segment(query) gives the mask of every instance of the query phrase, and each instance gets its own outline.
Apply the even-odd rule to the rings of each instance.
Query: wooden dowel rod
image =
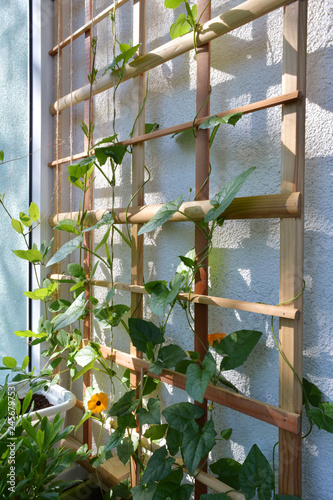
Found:
[[[281,408],[235,393],[227,389],[209,384],[205,394],[205,398],[212,401],[270,424],[295,434],[300,433],[300,423],[301,419],[300,415],[292,412],[286,411]],[[114,362],[126,368],[133,370],[137,373],[140,373],[142,368],[152,377],[168,384],[185,390],[186,386],[186,375],[165,368],[159,375],[154,374],[148,371],[150,364],[148,361],[120,351],[113,349],[113,358]],[[111,348],[104,346],[100,346],[100,350],[106,359],[110,359],[111,353]]]
[[[74,40],[84,34],[91,29],[93,25],[95,25],[99,22],[108,17],[110,13],[113,9],[117,9],[129,1],[127,0],[119,0],[104,10],[90,21],[86,23],[73,33],[72,36],[70,35],[63,40],[58,44],[53,47],[49,52],[49,55],[53,56],[57,54],[58,49],[61,49],[70,44],[71,40]]]
[[[196,38],[198,47],[199,47],[217,38],[270,12],[291,2],[292,0],[248,0],[238,6],[214,18],[202,26]],[[188,33],[167,43],[148,53],[138,57],[133,61],[126,65],[122,78],[122,82],[135,77],[176,57],[189,51],[194,48],[193,33]],[[62,110],[68,108],[72,99],[73,106],[87,99],[90,93],[90,86],[86,85],[69,94],[65,95],[58,101],[51,104],[49,109],[52,116],[56,113],[57,109]],[[95,95],[114,86],[115,82],[114,75],[108,73],[95,81],[93,93]]]
[[[290,319],[297,319],[299,315],[299,310],[291,306],[277,306],[266,304],[229,299],[211,296],[196,294],[181,293],[177,295],[180,300],[216,306],[224,308],[240,310],[250,312],[283,318]],[[115,282],[114,285],[116,289],[139,294],[147,294],[144,286],[140,285],[133,285]],[[110,281],[102,280],[91,280],[91,285],[101,287],[112,288],[112,284]],[[71,279],[73,277],[59,274],[51,274],[47,277],[52,280]]]
[[[253,103],[228,110],[216,114],[216,116],[221,117],[235,113],[249,114],[249,113],[262,110],[294,101],[303,97],[300,91],[296,91]],[[129,139],[124,141],[120,141],[119,144],[126,145],[133,145],[139,142],[143,142],[191,129],[193,126],[193,122],[189,121],[181,124],[158,130],[154,132]],[[57,164],[72,162],[87,157],[87,152],[82,152],[70,157],[70,156],[59,159],[57,163],[55,161],[48,163],[48,167],[53,167]],[[215,115],[210,115],[196,120],[195,126],[196,128],[206,120]]]
[[[299,216],[300,212],[300,193],[283,194],[267,195],[235,198],[231,204],[221,216],[228,220],[243,219],[282,218],[294,218]],[[212,207],[209,200],[203,201],[184,202],[180,208],[181,213],[175,213],[169,222],[180,222],[189,221],[188,217],[196,221],[202,220],[207,213]],[[159,204],[157,205],[148,205],[140,207],[130,207],[127,212],[127,222],[131,224],[140,224],[148,222],[157,212],[163,205]],[[69,219],[78,220],[78,212],[53,214],[49,217],[49,223],[51,227],[55,227],[62,220]],[[111,211],[110,209],[87,211],[86,223],[91,226],[102,220],[103,215]],[[116,208],[114,211],[115,224],[122,224],[126,223],[126,208]]]

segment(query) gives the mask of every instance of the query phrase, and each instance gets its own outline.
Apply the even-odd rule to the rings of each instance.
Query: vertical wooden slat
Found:
[[[297,89],[301,90],[304,99],[283,106],[281,140],[282,144],[281,161],[281,192],[286,193],[298,191],[302,193],[302,202],[304,203],[305,96],[306,60],[306,32],[307,0],[300,0],[284,8],[283,72],[282,86],[285,93]],[[295,219],[282,219],[280,229],[280,302],[291,299],[301,292],[303,285],[304,227],[303,208],[299,217]],[[279,435],[279,494],[288,494],[302,497],[301,478],[301,454],[302,448],[301,431],[297,436],[286,431],[280,430]],[[297,320],[280,319],[279,337],[280,347],[302,380],[302,327],[303,317],[302,312]],[[291,370],[280,356],[279,379],[279,399],[280,407],[301,414],[302,406],[302,391],[299,383]],[[292,305],[302,311],[303,300],[301,295]]]
[[[198,118],[210,115],[210,99],[208,98],[210,90],[210,45],[209,43],[197,49],[197,79],[196,102],[196,110]],[[197,128],[196,135],[196,172],[195,191],[197,200],[205,200],[209,199],[209,182],[207,178],[209,174],[209,129],[203,130]],[[208,306],[203,304],[195,304],[194,308],[195,326],[195,334],[194,347],[195,351],[199,352],[202,360],[205,356],[208,345]],[[202,262],[202,266],[196,277],[195,284],[195,292],[204,295],[208,295],[208,257]],[[200,230],[195,227],[195,252],[198,260],[201,260],[205,253],[207,245],[207,240]],[[207,5],[207,0],[198,0],[198,19],[201,15],[200,24],[207,22],[210,18],[211,14],[211,5]],[[201,494],[207,493],[207,487],[197,480],[195,482],[195,499],[199,500]],[[205,399],[203,404],[196,403],[205,410],[205,414],[199,423],[203,425],[207,418],[207,402]],[[203,465],[203,470],[207,471],[207,465]]]
[[[143,236],[137,236],[141,225],[132,225],[131,273],[131,284],[138,285],[143,285]],[[145,32],[146,4],[146,0],[133,0],[133,45],[140,44],[139,55],[145,54]],[[143,185],[144,181],[145,146],[144,142],[133,145],[132,152],[132,196]],[[133,90],[132,94],[133,104],[133,121],[136,119],[144,101],[146,89],[145,74],[142,74],[133,79]],[[131,293],[131,312],[134,317],[142,317],[143,308],[141,294]],[[133,133],[133,137],[145,134],[145,111],[143,109],[136,123]],[[132,486],[137,485],[137,464],[133,458],[131,460],[131,482]],[[140,206],[144,205],[144,191],[142,187],[132,205]],[[131,386],[136,387],[140,380],[140,375],[133,373],[130,379]],[[131,343],[130,353],[141,358],[142,355]]]
[[[85,34],[84,46],[85,64],[85,84],[89,83],[88,80],[88,76],[91,72],[92,57],[91,48],[91,42],[93,35],[93,29],[89,29]],[[90,449],[92,445],[92,419],[87,419],[83,425],[83,442],[88,444],[88,448]],[[83,211],[93,209],[93,188],[92,184],[85,195],[84,202]],[[94,12],[94,4],[93,0],[85,0],[85,24],[93,18]],[[83,337],[89,340],[91,337],[91,330],[92,318],[90,312],[84,319]],[[90,109],[93,109],[92,103],[89,99],[84,102],[84,121],[90,128],[89,120],[93,120],[93,116],[90,116]],[[87,274],[91,273],[92,263],[91,254],[88,252],[84,252],[84,268]],[[92,385],[92,376],[90,370],[83,375],[83,393],[85,392],[86,388]],[[83,244],[88,248],[92,249],[93,242],[91,232],[86,232],[84,235]],[[86,299],[89,299],[91,292],[91,286],[89,285],[86,289]],[[90,146],[87,139],[85,136],[84,146],[86,151]]]
[[[60,163],[55,166],[53,173],[53,203],[56,211],[61,211],[61,198],[62,176],[62,165]],[[59,99],[62,95],[62,75],[63,63],[62,50],[58,49],[57,53],[54,59],[54,77],[55,99]],[[62,156],[62,113],[60,110],[54,117],[54,157],[57,162]],[[56,44],[63,38],[63,13],[62,0],[56,0],[54,12],[54,38]],[[54,235],[53,248],[53,254],[60,248],[61,244],[61,231],[56,231]],[[53,273],[61,272],[60,263],[53,265]]]

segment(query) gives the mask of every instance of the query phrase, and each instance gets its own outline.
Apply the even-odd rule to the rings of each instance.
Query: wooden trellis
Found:
[[[282,95],[216,114],[221,116],[234,112],[252,113],[269,107],[282,106],[281,153],[281,194],[238,198],[226,210],[225,218],[234,219],[280,218],[280,303],[296,297],[303,288],[304,190],[305,85],[306,61],[306,30],[307,0],[249,0],[211,20],[207,0],[198,0],[198,15],[204,10],[203,25],[198,36],[196,109],[199,113],[196,128],[210,115],[209,99],[205,103],[210,87],[210,41],[266,14],[277,8],[284,7]],[[236,394],[226,389],[209,385],[205,395],[208,399],[271,424],[279,428],[279,493],[301,496],[301,426],[302,392],[294,374],[280,356],[279,379],[279,407]],[[62,50],[76,38],[85,35],[86,76],[90,71],[90,46],[94,25],[106,18],[112,9],[120,7],[129,0],[120,0],[94,17],[93,0],[85,0],[85,25],[62,40],[62,0],[55,2],[55,47],[48,53],[55,57],[55,100],[50,106],[50,112],[55,118],[55,156],[49,166],[54,168],[54,183],[56,187],[54,201],[55,212],[49,221],[53,227],[59,220],[69,217],[61,210],[61,165],[86,156],[82,151],[62,158],[61,146],[62,130],[61,125],[62,111],[84,101],[86,122],[89,105],[90,87],[85,81],[83,87],[62,96]],[[302,378],[302,295],[291,303],[280,306],[261,304],[208,296],[207,264],[200,272],[196,282],[194,295],[180,294],[181,300],[191,300],[195,305],[195,330],[201,341],[195,340],[195,349],[204,355],[203,346],[207,346],[208,322],[208,305],[276,316],[280,319],[279,342],[282,350],[298,375]],[[193,49],[193,34],[188,34],[167,43],[145,54],[145,0],[133,0],[133,44],[141,43],[139,57],[126,66],[122,82],[133,79],[133,116],[136,117],[143,103],[145,94],[145,72]],[[143,188],[136,199],[135,204],[128,212],[127,219],[132,225],[131,283],[116,283],[116,288],[131,292],[131,306],[136,315],[142,315],[141,295],[146,293],[143,284],[143,237],[137,235],[141,224],[150,220],[160,206],[145,206]],[[145,135],[145,118],[143,112],[137,121],[133,137],[123,143],[133,146],[132,175],[132,193],[143,185],[144,174],[145,142],[191,128],[192,122],[183,123]],[[209,134],[207,130],[196,130],[196,191],[200,190],[207,177],[209,169]],[[134,384],[142,368],[146,369],[148,364],[133,347],[130,354],[113,350],[113,356],[116,363],[133,370]],[[201,220],[210,207],[208,181],[195,202],[184,203],[181,210],[196,220]],[[218,491],[226,491],[229,487],[202,471],[197,479],[195,493],[197,499],[206,490],[207,485]],[[163,370],[157,378],[176,387],[185,388],[186,376],[170,370]],[[107,74],[97,79],[92,90],[94,95],[111,88],[115,80]],[[103,210],[93,210],[92,193],[86,204],[90,225],[102,218]],[[125,222],[125,208],[115,208],[115,223]],[[206,243],[196,232],[195,249],[198,254]],[[87,422],[84,429],[84,440],[91,445],[91,427]],[[84,337],[89,341],[91,325],[89,317],[85,324]],[[102,471],[105,482],[115,480],[105,466]],[[109,287],[109,282],[93,280],[91,285]],[[103,354],[106,358],[111,356],[110,348],[102,347]],[[84,386],[90,385],[90,373],[84,378]],[[183,216],[177,214],[171,220],[188,220]],[[229,497],[240,499],[244,496],[235,492]],[[88,272],[91,264],[87,255],[85,264]],[[60,269],[54,269],[53,279],[57,277]],[[71,217],[76,218],[79,214],[72,212]],[[56,249],[61,245],[58,237]],[[84,408],[80,400],[77,407]]]

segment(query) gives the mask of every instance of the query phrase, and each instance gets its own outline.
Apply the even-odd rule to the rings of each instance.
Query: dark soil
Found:
[[[53,406],[44,395],[34,394],[33,393],[32,399],[26,411],[26,412],[30,411],[32,403],[33,402],[34,402],[34,406],[33,411],[36,411]],[[24,400],[24,399],[25,398],[21,398],[20,400],[21,406]]]

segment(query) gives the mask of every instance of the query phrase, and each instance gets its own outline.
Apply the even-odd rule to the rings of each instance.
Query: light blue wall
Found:
[[[29,179],[28,175],[29,159],[29,87],[28,83],[29,69],[29,2],[25,0],[6,0],[0,2],[0,123],[0,148],[5,154],[5,161],[12,159],[24,157],[23,159],[7,163],[0,167],[0,194],[6,193],[5,202],[9,211],[14,218],[18,218],[21,211],[27,212],[29,201]],[[12,249],[24,248],[22,242],[23,238],[12,230],[9,218],[0,206],[0,352],[1,356],[13,356],[20,362],[27,353],[27,346],[24,340],[14,335],[14,330],[27,330],[27,301],[23,295],[24,291],[28,290],[28,267],[25,261],[19,259],[12,254]],[[2,379],[4,372],[0,372]]]

